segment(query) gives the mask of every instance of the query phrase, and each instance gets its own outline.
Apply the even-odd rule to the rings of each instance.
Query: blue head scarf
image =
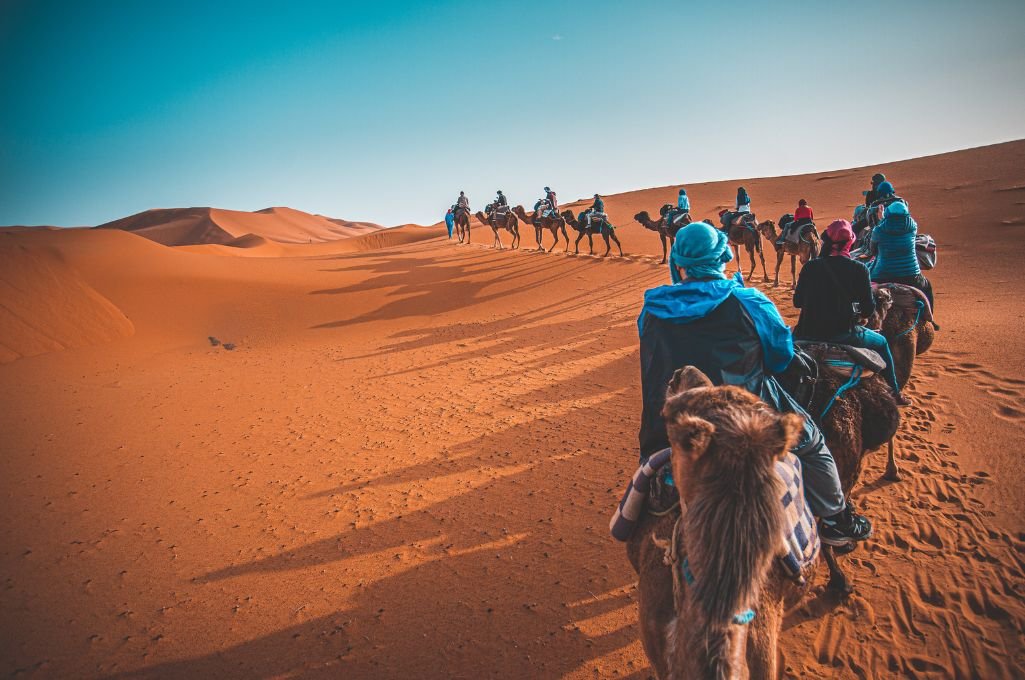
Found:
[[[670,260],[670,272],[673,283],[681,283],[682,279],[676,267],[684,269],[688,278],[712,278],[725,279],[724,270],[725,264],[732,260],[733,256],[727,237],[719,230],[703,222],[696,222],[686,226],[678,232],[672,250]]]
[[[882,181],[878,186],[876,191],[878,196],[885,196],[894,194],[895,192],[893,185],[888,181]]]

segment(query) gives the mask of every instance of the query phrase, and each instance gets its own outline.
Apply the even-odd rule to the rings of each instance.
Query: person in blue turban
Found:
[[[677,368],[690,365],[699,369],[716,385],[734,385],[748,390],[779,411],[801,415],[805,420],[804,432],[793,453],[801,459],[806,498],[812,511],[820,518],[820,537],[828,545],[841,546],[864,540],[871,535],[871,524],[866,518],[855,513],[846,502],[834,460],[822,434],[810,416],[784,391],[774,376],[786,370],[794,356],[792,335],[773,303],[757,289],[745,287],[740,274],[728,279],[724,270],[732,255],[727,236],[704,221],[687,225],[677,233],[669,263],[673,283],[646,290],[639,320],[642,410],[639,444],[641,461],[670,446],[661,414],[669,382]]]

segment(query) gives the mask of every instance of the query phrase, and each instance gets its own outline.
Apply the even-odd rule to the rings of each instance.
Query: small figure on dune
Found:
[[[799,239],[803,227],[810,225],[814,226],[814,212],[805,199],[800,199],[798,206],[793,215],[793,219],[788,221],[785,226],[781,219],[781,233],[776,242],[776,246],[781,246],[784,242],[789,241],[796,243]]]
[[[468,198],[463,191],[460,191],[454,207],[453,216],[453,223],[456,229],[457,236],[460,243],[466,242],[470,243],[470,203]]]
[[[598,194],[594,194],[594,201],[591,206],[580,214],[578,219],[571,210],[563,211],[562,216],[568,225],[579,232],[575,242],[575,253],[579,253],[579,242],[586,235],[589,242],[590,254],[594,255],[593,246],[593,236],[596,232],[601,234],[606,244],[606,251],[602,257],[608,256],[611,248],[610,239],[615,242],[622,257],[623,253],[621,244],[615,232],[615,228],[611,223],[605,211],[604,202]]]
[[[518,219],[516,214],[509,208],[508,201],[502,190],[498,190],[496,199],[486,207],[485,213],[477,212],[476,217],[483,224],[490,226],[493,231],[495,240],[493,245],[499,249],[503,248],[499,234],[499,229],[504,229],[510,232],[513,237],[511,245],[512,250],[518,248],[520,238],[518,228]]]
[[[447,229],[448,235],[448,239],[451,240],[453,234],[454,224],[455,219],[454,214],[455,206],[451,206],[447,211],[445,215],[445,221]]]

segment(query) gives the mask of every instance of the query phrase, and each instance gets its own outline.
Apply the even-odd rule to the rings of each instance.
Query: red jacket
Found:
[[[804,206],[802,207],[798,207],[795,212],[794,215],[795,220],[799,220],[804,219],[814,220],[814,216],[812,208],[809,206]]]

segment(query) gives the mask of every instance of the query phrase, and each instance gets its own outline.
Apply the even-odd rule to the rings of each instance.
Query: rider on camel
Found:
[[[549,186],[544,187],[545,195],[544,200],[548,202],[548,208],[550,216],[556,216],[558,213],[558,201],[555,192],[550,189]]]
[[[863,326],[861,320],[872,315],[876,308],[868,269],[863,263],[851,259],[850,252],[855,236],[850,224],[845,220],[838,220],[831,223],[822,236],[823,243],[821,256],[807,263],[801,270],[793,297],[794,306],[802,311],[794,331],[795,338],[861,347],[875,351],[884,359],[886,367],[882,375],[893,389],[898,406],[908,406],[911,402],[901,393],[894,371],[894,361],[886,337]]]
[[[470,210],[469,198],[465,195],[463,191],[460,191],[459,196],[457,200],[455,205],[457,209],[464,209],[468,214]]]
[[[594,196],[594,201],[591,207],[586,211],[586,216],[587,228],[590,229],[592,220],[592,218],[596,215],[607,222],[604,202],[597,192]]]
[[[871,277],[873,282],[882,283],[896,283],[910,286],[919,289],[926,297],[933,312],[936,312],[931,282],[922,274],[916,251],[917,223],[911,216],[905,202],[898,200],[886,206],[884,218],[873,230],[871,236],[871,246],[876,255],[871,268]]]
[[[814,224],[814,215],[813,210],[808,204],[806,200],[801,198],[793,216],[793,220],[783,226],[781,233],[775,245],[782,245],[789,239],[796,240],[801,230],[804,226]]]
[[[822,434],[810,416],[783,390],[774,376],[786,369],[795,355],[791,333],[772,301],[755,288],[746,288],[739,276],[727,280],[723,270],[732,257],[728,238],[712,226],[699,222],[686,225],[676,236],[669,265],[674,284],[648,289],[639,319],[642,410],[639,439],[641,460],[669,446],[662,410],[669,381],[677,368],[690,365],[702,371],[716,385],[735,385],[755,394],[778,411],[804,416],[804,432],[793,452],[801,461],[807,501],[814,514],[821,519],[820,537],[828,545],[841,546],[868,539],[872,532],[870,522],[847,505],[835,463]]]

